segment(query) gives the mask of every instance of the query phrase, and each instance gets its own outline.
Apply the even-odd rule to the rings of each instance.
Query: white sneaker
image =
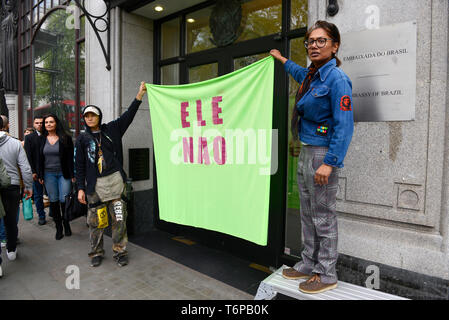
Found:
[[[12,261],[16,259],[17,253],[17,248],[16,250],[12,252],[8,252],[8,249],[7,251],[7,255],[8,259]]]

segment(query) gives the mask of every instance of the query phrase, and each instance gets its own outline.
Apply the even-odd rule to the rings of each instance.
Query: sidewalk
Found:
[[[19,240],[17,259],[10,262],[6,256],[6,248],[2,248],[2,260],[3,276],[0,280],[0,300],[27,299],[25,300],[59,299],[76,300],[117,299],[196,300],[253,300],[253,296],[132,243],[127,244],[130,263],[124,267],[117,266],[112,256],[112,242],[110,237],[104,236],[105,258],[100,267],[92,268],[87,254],[89,250],[89,233],[83,217],[71,222],[72,236],[64,238],[58,241],[54,239],[55,230],[53,221],[49,218],[44,226],[38,226],[36,214],[32,221],[25,221],[21,215],[19,225]],[[79,267],[79,289],[67,289],[66,282],[73,285],[74,270]],[[67,266],[76,266],[71,269],[66,273]]]

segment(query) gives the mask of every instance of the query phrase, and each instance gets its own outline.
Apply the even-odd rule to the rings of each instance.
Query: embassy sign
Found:
[[[342,44],[339,51],[339,57],[342,62],[341,69],[350,77],[353,87],[353,104],[354,120],[360,122],[383,121],[401,121],[414,120],[415,116],[416,82],[416,57],[417,33],[416,22],[412,21],[382,27],[378,29],[342,34]]]

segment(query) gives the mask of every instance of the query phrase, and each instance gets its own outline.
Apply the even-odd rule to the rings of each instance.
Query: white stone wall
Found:
[[[137,95],[141,80],[147,83],[153,83],[153,25],[152,21],[143,17],[122,11],[121,31],[122,35],[121,52],[121,92],[122,110],[123,112]],[[124,168],[128,173],[128,149],[133,148],[150,148],[150,180],[133,182],[133,187],[135,191],[153,189],[153,142],[149,108],[147,95],[146,94],[134,120],[123,139],[124,151]]]
[[[119,8],[113,8],[111,12],[110,38],[111,42],[111,70],[106,70],[106,62],[97,38],[89,25],[86,26],[86,103],[98,105],[103,110],[103,122],[108,122],[118,117],[127,109],[137,93],[141,81],[152,82],[153,70],[153,26],[152,21],[123,11]],[[123,138],[124,169],[128,174],[128,148],[150,148],[150,180],[132,183],[135,191],[147,190],[153,188],[152,168],[153,153],[149,109],[146,95],[134,120]],[[101,13],[105,3],[99,0],[85,2],[91,12]],[[101,35],[105,46],[107,46],[106,33]]]
[[[120,67],[111,63],[112,68],[109,72],[106,68],[107,63],[105,59],[99,42],[92,28],[86,18],[85,45],[86,54],[85,61],[86,71],[85,69],[86,87],[85,91],[86,97],[86,104],[92,104],[96,105],[102,110],[103,116],[103,122],[107,122],[113,120],[117,114],[118,106],[114,105],[113,96],[114,90],[115,92],[113,77],[115,70]],[[104,1],[98,0],[85,1],[87,11],[96,14],[102,14],[105,9]],[[105,46],[107,46],[107,33],[100,33]],[[112,12],[110,17],[114,18]],[[111,32],[111,40],[113,36]]]
[[[447,139],[449,126],[447,121],[448,69],[448,0],[442,0],[338,0],[340,10],[335,17],[326,16],[327,0],[310,0],[309,27],[317,20],[326,20],[336,24],[341,34],[368,29],[367,20],[372,13],[366,11],[369,6],[376,6],[379,10],[379,26],[417,20],[417,48],[416,117],[414,121],[382,122],[356,122],[353,139],[345,161],[345,167],[340,174],[337,210],[339,214],[339,252],[364,259],[449,280],[448,232],[449,186],[447,177],[448,161]]]
[[[18,138],[20,134],[19,131],[19,116],[18,99],[18,95],[14,94],[5,94],[6,106],[7,104],[8,109],[9,131],[10,135],[11,135]],[[26,124],[24,124],[24,127],[26,127]]]

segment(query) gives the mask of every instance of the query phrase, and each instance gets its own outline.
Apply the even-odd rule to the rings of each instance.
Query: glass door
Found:
[[[189,83],[192,83],[199,82],[215,78],[218,76],[218,63],[211,63],[209,64],[204,64],[202,65],[189,67],[188,74]]]
[[[282,50],[282,41],[278,41],[274,35],[232,44],[222,48],[210,49],[204,52],[196,52],[186,56],[182,64],[181,77],[184,83],[192,83],[211,79],[240,69],[268,56],[271,49]],[[270,194],[268,246],[259,246],[243,240],[214,232],[191,230],[182,231],[184,235],[189,234],[196,239],[200,238],[209,245],[231,251],[249,259],[265,265],[275,265],[279,252],[279,248],[284,248],[283,231],[284,226],[281,221],[283,213],[278,207],[285,207],[285,188],[271,187]],[[280,111],[287,105],[284,91],[287,86],[286,81],[286,75],[282,65],[276,62],[275,64],[273,128],[278,132],[278,147],[283,150],[282,141],[286,140],[286,110]],[[271,176],[271,184],[277,186],[285,186],[285,164],[279,163],[278,169],[275,174]],[[274,154],[280,150],[273,150]]]
[[[155,70],[154,78],[162,84],[183,84],[199,82],[221,76],[242,68],[268,56],[271,49],[277,49],[285,56],[304,66],[301,60],[305,55],[302,42],[307,26],[307,0],[244,0],[240,2],[242,19],[239,23],[231,13],[237,12],[233,1],[225,2],[227,6],[220,6],[214,1],[207,1],[188,10],[161,20],[155,24],[155,33],[161,41],[155,41],[155,60],[159,65]],[[277,144],[271,153],[277,157],[275,173],[271,175],[268,241],[268,246],[259,246],[240,239],[211,231],[168,223],[160,220],[156,202],[155,221],[157,228],[195,239],[212,247],[229,251],[264,266],[277,266],[286,258],[299,256],[301,244],[301,229],[299,215],[299,198],[296,181],[297,157],[289,156],[288,142],[291,137],[289,128],[292,106],[297,88],[297,84],[290,80],[282,64],[276,61],[275,68],[273,111],[273,132],[277,133]]]

